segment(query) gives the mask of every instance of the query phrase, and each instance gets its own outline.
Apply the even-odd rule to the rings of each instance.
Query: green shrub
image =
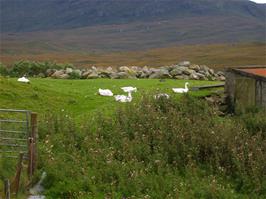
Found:
[[[178,197],[207,198],[226,198],[230,197],[243,198],[243,194],[251,198],[263,197],[266,193],[265,188],[265,140],[260,133],[251,134],[244,123],[231,117],[219,118],[212,109],[205,102],[185,95],[182,99],[163,100],[165,99],[156,100],[146,97],[139,103],[134,103],[118,108],[114,115],[104,115],[100,113],[89,118],[81,124],[74,121],[68,115],[48,116],[44,119],[45,123],[40,126],[40,138],[42,142],[40,149],[42,156],[40,166],[49,173],[45,183],[47,198],[132,198],[174,198]]]
[[[248,131],[254,135],[258,133],[261,133],[263,136],[265,140],[266,136],[266,112],[265,112],[262,110],[260,111],[246,113],[240,116],[240,118],[243,122],[248,130]]]
[[[70,64],[58,64],[54,62],[43,62],[25,61],[20,61],[15,63],[11,69],[10,74],[13,76],[17,77],[25,75],[30,76],[36,76],[40,74],[45,74],[48,68],[49,69],[62,69],[72,67],[74,66]]]
[[[80,79],[81,77],[80,73],[78,73],[78,72],[74,70],[74,71],[69,74],[69,79]]]
[[[25,61],[18,61],[20,62],[16,62],[13,66],[10,72],[11,72],[11,75],[14,76],[19,77],[17,76],[29,75],[31,62]]]

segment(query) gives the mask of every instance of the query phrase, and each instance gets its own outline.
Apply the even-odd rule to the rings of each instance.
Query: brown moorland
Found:
[[[155,67],[177,63],[182,60],[189,60],[194,63],[208,65],[214,68],[220,68],[236,66],[257,65],[266,65],[266,44],[262,43],[249,43],[243,44],[223,44],[201,45],[191,45],[171,47],[137,51],[111,52],[86,53],[78,52],[52,52],[28,53],[10,54],[1,52],[0,57],[0,61],[5,64],[9,65],[20,60],[43,61],[55,61],[61,63],[71,63],[79,67],[89,67],[93,65],[106,67],[107,66],[136,65],[141,66],[146,66],[144,65]]]

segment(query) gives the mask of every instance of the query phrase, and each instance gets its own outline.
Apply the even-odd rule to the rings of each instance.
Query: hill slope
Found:
[[[126,23],[134,21],[157,20],[189,17],[194,16],[235,16],[252,17],[259,21],[265,20],[265,7],[246,0],[107,0],[45,0],[1,0],[1,31],[8,31],[15,32],[26,31],[60,29],[82,27],[101,24],[111,24]]]
[[[0,0],[1,6],[0,18],[1,30],[0,45],[1,61],[6,60],[8,56],[18,57],[30,55],[38,55],[45,56],[58,53],[65,54],[83,54],[84,56],[95,53],[100,54],[105,53],[127,51],[139,51],[165,47],[174,47],[182,45],[253,42],[266,42],[266,6],[257,4],[246,0],[48,0],[44,1],[40,0]]]

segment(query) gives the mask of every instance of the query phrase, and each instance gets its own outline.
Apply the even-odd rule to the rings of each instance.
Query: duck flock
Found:
[[[114,97],[115,99],[115,101],[124,103],[127,102],[131,102],[133,98],[132,97],[132,92],[137,92],[137,89],[138,88],[129,86],[130,87],[121,87],[121,89],[125,92],[129,94],[125,95],[114,95],[112,91],[108,89],[99,89],[98,91],[99,95],[103,96]],[[184,88],[172,88],[173,92],[176,93],[186,93],[189,91],[188,87],[189,83],[187,81]],[[155,97],[153,98],[157,99],[164,98],[169,99],[170,97],[168,94],[164,93],[160,93],[153,96]]]
[[[132,97],[132,92],[137,92],[137,88],[135,87],[130,86],[126,87],[121,87],[121,89],[128,95],[114,95],[112,91],[108,89],[103,89],[99,88],[98,91],[99,95],[109,97],[114,97],[115,99],[115,101],[124,103],[129,102],[131,102],[133,98]],[[172,91],[175,93],[186,93],[189,91],[188,87],[189,83],[187,81],[184,88],[172,88]],[[154,95],[155,100],[156,99],[164,98],[169,99],[170,97],[168,94],[164,93],[161,93]],[[27,83],[31,83],[29,82],[31,81],[24,76],[17,80],[18,82]]]

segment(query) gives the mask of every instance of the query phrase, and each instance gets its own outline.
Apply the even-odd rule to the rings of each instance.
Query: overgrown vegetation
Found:
[[[76,123],[66,115],[47,115],[46,120],[40,125],[40,150],[41,158],[40,171],[45,170],[48,174],[45,185],[48,198],[176,198],[264,198],[266,194],[265,179],[265,138],[263,134],[265,130],[246,126],[246,122],[235,118],[220,118],[215,113],[205,102],[186,95],[180,100],[163,100],[156,101],[145,96],[140,103],[118,108],[112,116],[99,113],[90,118],[86,118],[80,123]],[[259,119],[261,115],[246,116],[246,121]],[[265,117],[266,113],[260,113]]]
[[[58,69],[73,68],[73,65],[71,64],[60,64],[55,62],[51,62],[47,61],[43,62],[31,61],[24,60],[16,62],[12,65],[12,66],[8,68],[2,64],[0,64],[0,75],[7,76],[15,77],[19,77],[24,75],[31,76],[36,76],[41,74],[44,78],[46,75],[46,71],[49,69]]]
[[[215,107],[211,107],[197,97],[211,92],[191,92],[189,96],[175,95],[169,92],[172,87],[182,87],[185,81],[168,80],[164,82],[156,80],[109,80],[105,79],[93,80],[60,80],[31,78],[31,84],[22,84],[11,78],[2,78],[0,80],[0,108],[9,108],[30,109],[39,113],[39,164],[39,168],[36,178],[40,177],[42,171],[46,171],[48,175],[44,184],[46,198],[185,198],[265,198],[266,190],[265,155],[266,157],[265,124],[266,113],[257,109],[251,110],[247,114],[222,117],[218,116]],[[116,95],[121,93],[120,87],[129,85],[137,87],[139,92],[133,94],[133,103],[120,105],[110,98],[106,98],[96,95],[98,87],[111,89]],[[1,179],[14,177],[15,162],[13,165],[2,160],[0,162],[0,175]],[[152,96],[156,92],[165,92],[171,95],[171,99],[155,101]],[[216,82],[190,81],[190,86],[215,83]]]

